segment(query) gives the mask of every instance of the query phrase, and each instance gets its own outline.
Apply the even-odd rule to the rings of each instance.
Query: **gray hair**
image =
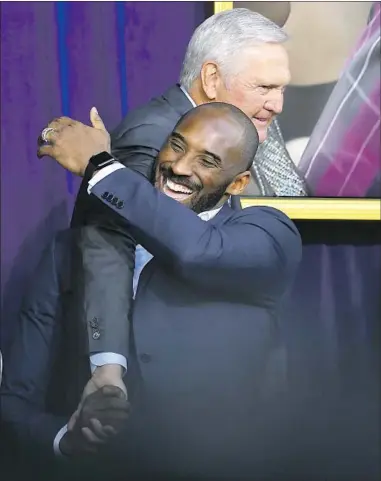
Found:
[[[260,14],[244,8],[237,8],[218,13],[205,20],[195,31],[188,45],[180,77],[180,83],[185,89],[190,90],[193,83],[200,74],[203,63],[208,60],[216,62],[223,71],[231,70],[231,65],[237,57],[237,53],[241,52],[245,49],[259,43],[284,43],[288,38],[287,34],[277,25]]]

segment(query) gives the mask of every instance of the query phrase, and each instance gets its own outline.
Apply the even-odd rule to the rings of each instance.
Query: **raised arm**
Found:
[[[240,282],[236,289],[242,289],[242,284],[248,283],[248,289],[258,285],[265,288],[275,280],[279,281],[293,274],[301,256],[301,242],[299,234],[293,223],[282,213],[274,209],[266,207],[251,208],[234,215],[221,225],[203,221],[194,212],[156,190],[149,182],[129,169],[119,169],[98,182],[96,175],[91,182],[91,192],[127,221],[134,236],[158,261],[166,264],[188,281],[195,282],[200,286],[222,289],[226,287],[232,288],[232,276],[239,275]],[[123,202],[115,205],[108,201],[111,195]]]
[[[88,333],[89,353],[92,357],[93,367],[113,363],[127,367],[129,336],[129,316],[132,300],[132,287],[135,258],[135,241],[124,219],[117,215],[96,199],[87,195],[87,180],[85,176],[73,218],[73,223],[82,225],[80,239],[76,248],[78,261],[77,280],[77,310],[78,322],[85,324]],[[116,135],[111,137],[112,152],[127,166],[139,173],[142,178],[150,178],[154,162],[159,149],[166,138],[167,131],[161,131],[158,126],[143,125],[125,132],[117,131]],[[151,135],[154,128],[156,135]]]

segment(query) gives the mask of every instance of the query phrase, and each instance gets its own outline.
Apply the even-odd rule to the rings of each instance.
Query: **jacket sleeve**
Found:
[[[102,352],[112,352],[128,358],[129,332],[129,315],[132,304],[132,286],[135,258],[135,241],[124,219],[116,215],[103,204],[87,194],[87,179],[84,179],[83,186],[84,194],[77,202],[90,203],[86,211],[85,217],[82,221],[85,225],[81,230],[80,240],[77,249],[77,264],[79,268],[76,274],[77,278],[78,298],[77,302],[79,322],[84,322],[87,327],[90,355]],[[151,179],[154,163],[159,150],[166,139],[167,132],[156,125],[144,125],[130,130],[112,138],[112,152],[121,162],[146,178]]]
[[[23,303],[18,320],[19,324],[13,344],[4,356],[4,376],[1,391],[1,413],[5,426],[20,445],[35,449],[42,449],[45,455],[53,455],[53,441],[57,433],[67,422],[68,418],[46,413],[47,390],[52,374],[52,367],[56,362],[61,333],[61,326],[57,318],[57,313],[59,308],[60,294],[57,266],[60,262],[56,250],[55,240],[44,253]]]
[[[288,217],[278,210],[267,207],[256,207],[243,210],[221,225],[203,221],[188,208],[161,193],[143,178],[127,168],[115,171],[93,186],[92,192],[115,212],[119,213],[130,225],[130,230],[138,241],[160,262],[164,263],[185,279],[207,289],[227,289],[240,291],[244,288],[251,289],[257,286],[266,290],[287,281],[294,273],[301,257],[301,239],[296,227]],[[106,192],[124,201],[123,206],[115,206],[108,202]],[[231,280],[239,278],[239,283]]]

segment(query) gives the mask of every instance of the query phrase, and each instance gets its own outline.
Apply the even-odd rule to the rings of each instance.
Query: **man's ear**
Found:
[[[202,65],[200,76],[202,89],[209,101],[215,101],[217,96],[217,92],[219,84],[221,81],[221,79],[218,67],[216,63],[212,61],[207,61]]]
[[[237,175],[233,182],[227,188],[225,193],[229,195],[242,195],[242,194],[249,183],[251,175],[250,171],[246,171],[242,173],[238,175]]]

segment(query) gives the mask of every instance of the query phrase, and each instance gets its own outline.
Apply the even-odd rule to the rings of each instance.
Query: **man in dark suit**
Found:
[[[4,370],[4,382],[1,388],[1,432],[0,447],[3,475],[6,468],[9,473],[4,479],[11,480],[28,479],[31,471],[39,481],[56,479],[54,475],[56,460],[53,448],[53,442],[58,432],[68,421],[78,405],[82,389],[89,376],[89,366],[88,357],[83,354],[82,342],[83,338],[71,316],[67,306],[72,305],[70,298],[74,289],[70,284],[72,265],[71,251],[77,240],[78,231],[70,229],[58,233],[51,244],[45,249],[27,293],[24,298],[17,322],[16,334],[13,345],[8,347]],[[118,425],[128,413],[128,406],[120,394],[120,390],[116,389],[110,394],[101,390],[88,397],[84,406],[85,414],[89,408],[92,414],[101,418],[104,424],[109,425],[116,416]],[[86,454],[87,446],[77,432],[76,439],[80,441],[75,453]],[[97,405],[107,409],[107,419],[97,411]],[[102,393],[102,403],[96,403]],[[60,473],[63,466],[59,466]]]
[[[301,256],[301,240],[293,223],[282,213],[272,208],[258,207],[235,211],[228,201],[243,191],[250,178],[248,168],[258,146],[258,137],[251,121],[238,109],[228,104],[215,102],[200,106],[187,113],[176,126],[158,156],[155,171],[155,187],[142,176],[114,160],[110,154],[109,137],[99,117],[93,123],[99,128],[91,128],[67,118],[55,120],[49,126],[48,144],[41,146],[39,156],[49,155],[74,173],[91,176],[87,189],[110,210],[110,215],[120,215],[125,228],[152,257],[141,273],[135,300],[127,371],[128,391],[135,395],[128,434],[121,448],[125,454],[132,451],[141,458],[154,474],[182,476],[186,475],[234,479],[252,475],[256,465],[254,460],[265,456],[262,443],[255,442],[262,428],[260,421],[269,417],[264,406],[268,401],[267,366],[277,342],[276,321],[280,300],[293,278]],[[61,438],[60,446],[66,453],[70,438],[70,431]],[[94,429],[92,433],[101,435],[101,430]],[[87,166],[90,155],[93,164]]]
[[[245,9],[235,9],[212,16],[196,29],[187,49],[179,84],[146,105],[128,114],[111,137],[112,152],[121,162],[151,179],[154,160],[166,139],[181,116],[197,105],[217,101],[223,101],[237,106],[252,120],[259,133],[259,142],[265,140],[272,121],[282,109],[284,88],[289,81],[287,54],[282,44],[287,38],[286,34],[276,25],[260,15]],[[76,320],[86,326],[88,337],[88,351],[91,357],[93,371],[100,375],[99,386],[107,377],[107,365],[115,364],[126,368],[127,345],[129,326],[129,315],[132,299],[132,282],[135,257],[135,239],[127,234],[119,219],[113,218],[106,208],[87,196],[87,178],[81,186],[73,217],[72,227],[84,226],[78,246],[75,263],[80,266],[72,283],[77,286],[73,299]],[[299,195],[303,190],[303,184],[283,146],[273,135],[277,154],[270,170],[268,162],[261,162],[262,167],[252,168],[252,174],[256,175],[257,194],[280,194]]]

